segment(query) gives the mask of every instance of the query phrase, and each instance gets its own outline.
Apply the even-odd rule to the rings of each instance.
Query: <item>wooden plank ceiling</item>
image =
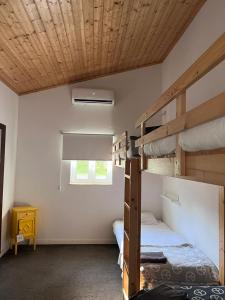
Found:
[[[22,94],[68,83],[74,82],[154,64],[162,62],[206,0],[0,0],[0,78],[18,94]]]

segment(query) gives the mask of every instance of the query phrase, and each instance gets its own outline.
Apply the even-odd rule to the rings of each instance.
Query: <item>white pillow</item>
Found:
[[[152,212],[145,211],[141,213],[141,223],[147,225],[154,225],[158,224],[158,222],[154,216]]]

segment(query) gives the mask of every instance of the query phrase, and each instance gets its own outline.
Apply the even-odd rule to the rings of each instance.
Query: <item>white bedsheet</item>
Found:
[[[175,153],[176,147],[176,136],[174,135],[156,141],[148,144],[144,145],[144,152],[146,155],[153,156],[159,156],[168,155],[174,153]]]
[[[142,246],[141,252],[148,252],[150,251],[148,247],[180,247],[189,245],[185,239],[180,235],[171,230],[165,223],[160,222],[156,225],[141,225],[141,248]],[[123,238],[124,222],[121,220],[116,220],[113,224],[113,231],[116,237],[117,242],[120,250],[120,253],[118,262],[121,266],[122,262],[123,246]]]
[[[186,130],[179,135],[179,143],[183,150],[186,151],[192,152],[204,150],[212,150],[221,148],[225,148],[225,117],[220,118],[198,126],[194,128]]]
[[[224,117],[208,122],[190,129],[186,130],[179,134],[179,144],[184,151],[193,152],[197,151],[210,150],[225,148],[225,117]],[[176,137],[177,136],[173,135],[148,144],[144,145],[144,151],[146,155],[153,156],[158,156],[167,155],[175,153],[176,147]]]

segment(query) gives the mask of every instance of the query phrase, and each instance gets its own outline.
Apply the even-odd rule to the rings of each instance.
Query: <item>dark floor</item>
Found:
[[[18,255],[16,256],[9,252],[0,261],[0,299],[3,300],[87,300],[122,300],[121,283],[121,271],[117,264],[118,252],[118,248],[113,245],[62,245],[58,246],[39,246],[36,252],[33,252],[31,247],[20,245]]]

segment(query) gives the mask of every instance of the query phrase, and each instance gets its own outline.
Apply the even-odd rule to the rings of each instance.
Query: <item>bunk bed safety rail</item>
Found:
[[[214,44],[205,51],[186,72],[183,73],[158,99],[150,106],[148,110],[141,115],[138,119],[136,123],[136,128],[140,127],[144,123],[148,120],[159,111],[181,94],[188,88],[200,79],[222,61],[225,59],[225,32],[214,42]]]
[[[127,140],[127,131],[125,131],[119,136],[118,136],[116,140],[113,144],[112,155],[113,153],[113,164],[116,166],[122,166],[122,162],[123,160],[125,161],[127,157],[128,143]]]
[[[190,129],[202,124],[216,119],[225,116],[225,91],[219,95],[205,102],[193,109],[187,112],[182,114],[175,119],[167,123],[154,131],[142,136],[135,142],[136,148],[141,146],[149,143],[166,137],[172,135],[179,133],[187,129]]]

